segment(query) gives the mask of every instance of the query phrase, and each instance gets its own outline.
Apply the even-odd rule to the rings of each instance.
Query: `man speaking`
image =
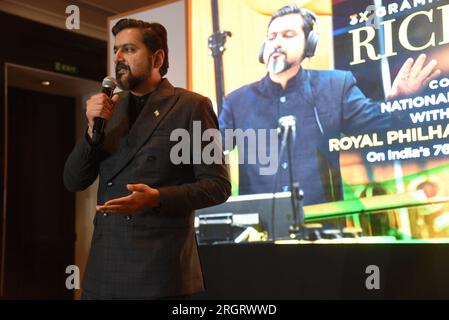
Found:
[[[83,299],[132,299],[183,298],[204,290],[203,280],[194,231],[194,210],[224,202],[230,195],[230,185],[226,165],[214,163],[186,164],[174,165],[170,159],[170,149],[176,142],[170,140],[170,133],[177,129],[185,129],[192,135],[193,121],[200,121],[202,131],[219,127],[209,99],[183,89],[173,87],[167,79],[163,78],[169,66],[166,29],[161,24],[123,18],[111,29],[115,37],[114,56],[118,86],[125,91],[109,98],[104,92],[93,96],[87,101],[86,112],[88,127],[86,133],[67,159],[64,171],[64,185],[72,192],[83,190],[89,186],[99,177],[98,196],[91,249],[83,281]],[[93,138],[95,123],[98,118],[105,119],[105,129],[98,140]]]

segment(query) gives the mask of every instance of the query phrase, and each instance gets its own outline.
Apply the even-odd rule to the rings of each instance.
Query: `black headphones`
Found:
[[[276,18],[288,14],[300,13],[304,17],[308,17],[312,22],[312,29],[310,30],[306,40],[304,51],[304,58],[309,58],[314,56],[316,51],[317,46],[319,39],[319,33],[315,32],[313,28],[318,28],[318,24],[317,17],[312,11],[305,9],[297,7],[296,4],[291,5],[281,9],[276,13],[280,13],[283,9],[286,12],[283,14],[281,14],[276,17],[273,17],[270,23]],[[265,46],[266,42],[264,41],[259,51],[259,63],[265,64],[264,58]]]

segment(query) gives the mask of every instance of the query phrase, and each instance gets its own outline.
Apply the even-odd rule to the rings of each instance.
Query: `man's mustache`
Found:
[[[129,66],[128,66],[124,63],[123,62],[119,62],[116,66],[116,73],[117,73],[122,70],[130,71]]]
[[[283,54],[285,56],[287,56],[287,52],[286,51],[284,48],[276,47],[277,48],[273,48],[271,53],[269,54],[268,61],[274,54],[278,53]]]

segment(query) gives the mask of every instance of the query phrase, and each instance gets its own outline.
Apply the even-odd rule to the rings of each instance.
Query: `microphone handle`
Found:
[[[103,136],[105,124],[105,119],[104,119],[100,117],[95,117],[94,120],[94,124],[92,132],[92,139],[93,144],[98,144]],[[112,88],[108,87],[102,87],[102,93],[106,94],[109,98],[111,98],[113,94],[113,92]]]
[[[100,117],[95,117],[94,120],[94,124],[92,132],[92,139],[91,139],[93,144],[99,144],[103,134],[104,130],[105,119],[104,119]]]

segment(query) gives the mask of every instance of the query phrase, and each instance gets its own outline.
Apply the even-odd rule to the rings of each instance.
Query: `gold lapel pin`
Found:
[[[154,114],[157,118],[160,114],[161,113],[157,110],[156,111],[155,109]]]

